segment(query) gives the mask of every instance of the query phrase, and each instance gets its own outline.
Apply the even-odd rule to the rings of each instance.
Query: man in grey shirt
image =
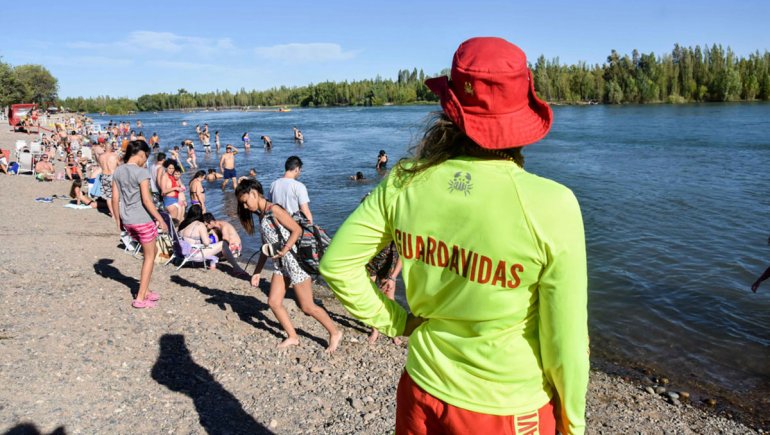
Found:
[[[291,156],[286,160],[285,167],[285,173],[283,177],[276,180],[271,184],[269,192],[269,200],[281,206],[291,215],[300,209],[311,224],[314,221],[309,208],[309,197],[305,185],[297,180],[301,174],[302,166],[302,160],[297,156]]]

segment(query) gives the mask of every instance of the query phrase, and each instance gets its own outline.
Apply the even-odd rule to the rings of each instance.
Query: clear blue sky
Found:
[[[603,63],[612,48],[625,55],[634,49],[659,55],[671,51],[674,43],[689,46],[717,43],[731,47],[739,55],[770,50],[770,34],[767,30],[770,0],[710,1],[531,1],[523,2],[511,1],[274,1],[266,2],[223,0],[200,2],[168,0],[107,2],[37,0],[31,3],[14,1],[0,8],[0,57],[12,65],[33,63],[45,65],[59,80],[60,97],[106,95],[136,97],[144,93],[230,89],[265,89],[279,85],[295,86],[323,81],[396,76],[398,69],[418,67],[431,75],[450,65],[453,52],[461,41],[473,36],[501,36],[522,47],[532,62],[541,54],[549,58],[558,57],[564,63]]]

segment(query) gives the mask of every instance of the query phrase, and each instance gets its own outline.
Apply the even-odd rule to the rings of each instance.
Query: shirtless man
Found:
[[[261,138],[264,144],[264,148],[267,150],[271,150],[272,148],[272,142],[270,137],[265,135],[264,134]]]
[[[221,173],[217,173],[213,168],[209,168],[206,176],[206,180],[209,182],[214,182],[219,179],[223,178],[223,176]]]
[[[224,192],[228,181],[232,181],[233,187],[235,190],[237,177],[235,166],[235,155],[238,152],[229,143],[226,147],[226,152],[222,156],[220,160],[220,171],[222,172],[224,180],[221,188]]]
[[[115,170],[119,164],[119,157],[113,150],[112,144],[108,143],[105,148],[105,152],[99,157],[98,162],[102,172],[101,175],[101,196],[106,200],[110,215],[115,219],[115,215],[112,204],[112,177]]]
[[[41,158],[35,166],[36,178],[40,181],[52,181],[54,177],[55,170],[53,166],[49,160],[48,155],[43,154]]]
[[[201,136],[204,149],[204,152],[208,154],[212,152],[210,142],[210,135],[207,130],[208,128],[207,126],[206,129],[202,134],[202,136]]]

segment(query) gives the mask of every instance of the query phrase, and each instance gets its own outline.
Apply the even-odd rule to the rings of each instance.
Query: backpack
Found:
[[[310,275],[316,277],[320,274],[319,269],[321,259],[325,252],[331,241],[325,230],[315,224],[311,224],[306,217],[300,210],[291,215],[292,217],[302,230],[302,234],[296,243],[297,252],[289,251],[297,259],[298,263],[303,270]],[[283,246],[285,242],[280,231],[277,231],[279,240]],[[278,229],[278,224],[271,215],[273,225]]]

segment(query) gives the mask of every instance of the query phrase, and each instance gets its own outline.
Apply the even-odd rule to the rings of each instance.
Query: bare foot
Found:
[[[326,350],[327,351],[325,352],[330,354],[335,352],[341,342],[343,334],[342,331],[338,330],[336,334],[331,335],[329,341],[329,345]]]
[[[282,349],[287,348],[290,346],[298,346],[299,342],[298,338],[294,337],[294,338],[291,337],[286,339],[277,346],[277,348]]]
[[[368,342],[370,345],[374,345],[379,336],[379,332],[377,330],[373,330],[368,338]]]
[[[398,346],[400,346],[402,343],[401,339],[397,337],[394,337],[393,339],[393,343]]]

